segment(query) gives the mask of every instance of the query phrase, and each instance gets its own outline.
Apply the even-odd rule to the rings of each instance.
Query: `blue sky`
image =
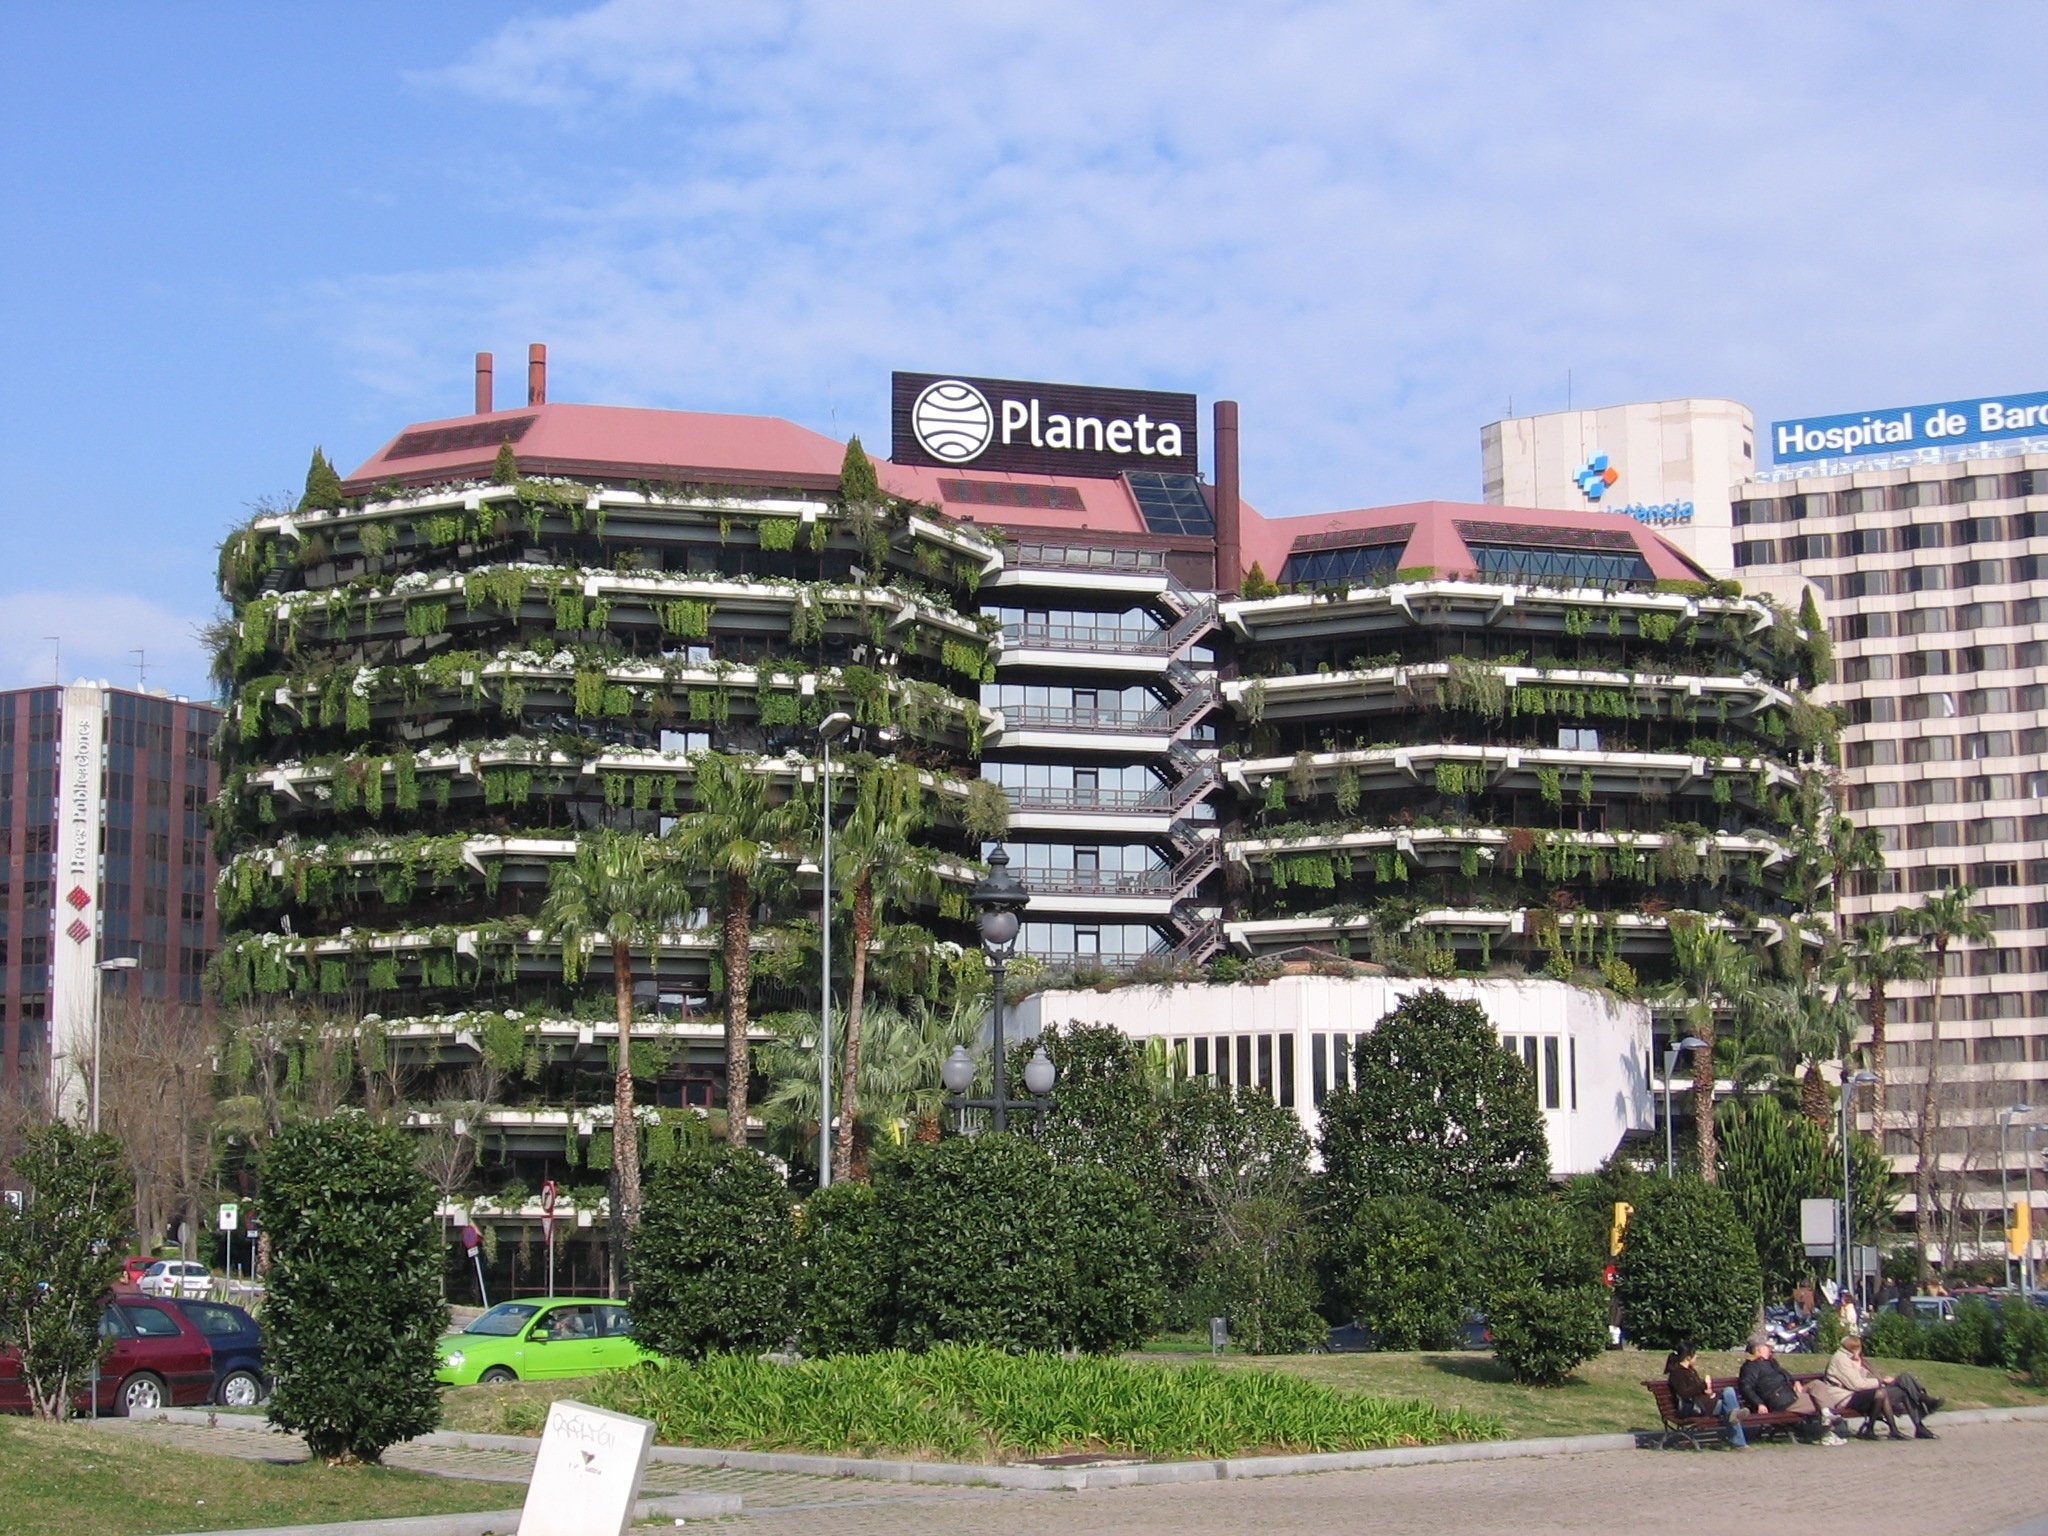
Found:
[[[2048,6],[1889,4],[1079,4],[510,3],[352,4],[22,4],[0,8],[0,182],[7,208],[0,281],[0,684],[48,679],[59,634],[64,672],[132,681],[141,646],[153,685],[204,690],[193,626],[214,612],[213,544],[253,501],[297,485],[316,442],[348,470],[408,422],[467,411],[471,353],[498,354],[501,400],[518,387],[526,342],[550,344],[551,398],[772,413],[884,450],[891,367],[1193,390],[1242,402],[1247,495],[1282,515],[1435,496],[1478,499],[1478,428],[1504,414],[1585,404],[1702,394],[1741,398],[1766,419],[2048,387],[2042,255],[2048,212],[2037,103]]]

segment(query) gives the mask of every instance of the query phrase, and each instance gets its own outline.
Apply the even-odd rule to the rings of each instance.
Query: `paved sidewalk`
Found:
[[[1697,1525],[1715,1536],[1779,1536],[1828,1509],[1859,1535],[1986,1536],[2048,1528],[2048,1422],[1953,1424],[1936,1442],[1854,1442],[1839,1448],[1761,1447],[1745,1453],[1626,1451],[1393,1467],[1284,1477],[1065,1492],[1006,1491],[651,1462],[644,1494],[723,1493],[742,1497],[743,1513],[714,1522],[730,1536],[1219,1536],[1370,1529],[1378,1536],[1450,1531],[1480,1536],[1621,1536]],[[101,1428],[183,1448],[264,1460],[303,1458],[302,1443],[251,1424],[207,1426],[112,1420]],[[532,1457],[525,1451],[394,1446],[388,1464],[446,1475],[524,1484]]]
[[[727,1494],[741,1497],[745,1512],[811,1512],[838,1506],[895,1506],[933,1502],[955,1507],[1021,1496],[999,1490],[875,1482],[846,1478],[687,1465],[650,1461],[642,1481],[641,1496],[649,1500],[683,1494]],[[107,1418],[96,1422],[101,1431],[126,1435],[177,1448],[258,1461],[302,1461],[308,1454],[301,1438],[271,1431],[257,1418],[239,1420],[223,1414],[216,1427],[187,1423]],[[532,1471],[536,1451],[399,1444],[386,1450],[384,1465],[434,1475],[515,1485],[521,1492],[507,1497],[508,1508],[519,1505]]]
[[[1744,1453],[1623,1451],[1586,1455],[1397,1467],[1249,1481],[1170,1485],[1076,1493],[1015,1494],[976,1506],[949,1504],[779,1513],[757,1510],[715,1523],[730,1536],[1188,1536],[1231,1536],[1369,1530],[1378,1536],[1455,1532],[1463,1536],[1634,1536],[1646,1531],[1695,1530],[1715,1536],[1778,1536],[1816,1523],[1859,1533],[1959,1536],[1995,1536],[2048,1516],[2048,1423],[1957,1425],[1936,1442],[1862,1443],[1837,1448],[1767,1447]]]

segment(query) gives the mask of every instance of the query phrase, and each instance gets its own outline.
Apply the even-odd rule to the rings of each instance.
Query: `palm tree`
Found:
[[[834,1155],[836,1166],[851,1169],[861,1073],[861,1044],[867,964],[881,911],[930,899],[936,893],[940,880],[932,854],[912,841],[913,834],[929,820],[914,768],[882,767],[861,775],[853,814],[834,840],[834,874],[846,893],[851,913],[850,989],[845,1011],[840,1093]]]
[[[614,1084],[613,1161],[614,1200],[609,1229],[611,1268],[610,1294],[616,1297],[625,1271],[627,1249],[640,1202],[639,1162],[631,1056],[633,997],[632,947],[637,943],[656,944],[660,933],[688,910],[689,892],[673,861],[650,840],[609,831],[594,831],[579,837],[574,857],[553,867],[538,920],[541,928],[560,943],[565,981],[574,982],[583,974],[588,949],[599,943],[609,943],[618,1036]]]
[[[1664,996],[1683,1003],[1687,1029],[1707,1046],[1693,1053],[1693,1085],[1697,1161],[1702,1179],[1715,1183],[1718,1146],[1714,1120],[1716,1018],[1718,1009],[1746,998],[1756,985],[1754,958],[1722,931],[1697,914],[1675,914],[1668,927],[1672,941],[1675,980]]]
[[[1948,952],[1954,944],[1989,944],[1996,941],[1989,917],[1972,908],[1973,888],[1965,884],[1927,897],[1920,907],[1905,909],[1899,914],[1908,932],[1918,935],[1929,958],[1933,986],[1926,1069],[1916,1136],[1916,1237],[1919,1247],[1919,1271],[1923,1281],[1931,1275],[1930,1247],[1933,1233],[1935,1176],[1939,1131],[1940,1056],[1943,996]]]
[[[1820,1063],[1845,1060],[1852,1045],[1856,1026],[1855,1010],[1841,990],[1821,984],[1817,976],[1814,984],[1786,991],[1785,1006],[1777,1013],[1779,1055],[1786,1081],[1798,1080],[1797,1101],[1800,1114],[1824,1130],[1830,1126],[1833,1111]]]
[[[1898,939],[1883,921],[1867,921],[1858,924],[1846,950],[1852,982],[1864,992],[1864,1018],[1870,1034],[1870,1064],[1877,1080],[1867,1088],[1874,1129],[1885,1099],[1887,1071],[1888,990],[1896,984],[1926,980],[1931,972],[1927,955],[1918,943]]]
[[[708,753],[695,762],[694,810],[680,818],[670,835],[684,867],[705,877],[720,917],[726,997],[727,1141],[736,1148],[746,1145],[749,1077],[748,1013],[754,904],[786,879],[786,872],[775,856],[794,848],[808,820],[799,802],[775,799],[769,775],[732,756]]]
[[[956,1044],[974,1050],[978,1046],[983,1013],[977,999],[950,1009],[936,1008],[917,997],[904,1010],[882,1003],[867,1014],[868,1045],[859,1062],[856,1160],[876,1141],[913,1136],[924,1140],[937,1124],[944,1094],[940,1073],[944,1061]],[[807,1160],[815,1153],[820,1080],[816,1015],[801,1011],[773,1019],[784,1032],[761,1052],[760,1072],[774,1083],[761,1101],[760,1111],[778,1151],[792,1162]],[[861,1163],[835,1156],[835,1165],[850,1177],[858,1175]],[[843,1034],[835,1046],[843,1055]]]

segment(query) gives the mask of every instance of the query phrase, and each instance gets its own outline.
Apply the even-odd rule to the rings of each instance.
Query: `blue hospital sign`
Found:
[[[1773,460],[1781,463],[1907,451],[2028,436],[2048,436],[2048,391],[1772,423]]]

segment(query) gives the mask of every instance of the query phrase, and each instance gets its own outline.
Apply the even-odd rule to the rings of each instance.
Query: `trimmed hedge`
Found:
[[[794,1332],[798,1250],[793,1205],[780,1173],[766,1158],[749,1150],[718,1144],[688,1148],[657,1169],[647,1185],[630,1252],[631,1311],[636,1339],[650,1349],[676,1358],[697,1359],[719,1350],[782,1348]]]
[[[1755,1324],[1761,1297],[1761,1274],[1752,1237],[1725,1193],[1693,1176],[1647,1182],[1638,1198],[1619,1261],[1618,1292],[1628,1336],[1641,1347],[1667,1349],[1688,1338],[1711,1350],[1739,1346]]]
[[[327,1120],[288,1124],[267,1144],[261,1163],[261,1187],[271,1253],[264,1310],[267,1364],[278,1382],[268,1409],[269,1423],[303,1435],[312,1454],[329,1461],[377,1461],[386,1446],[434,1430],[441,1418],[437,1341],[448,1325],[448,1307],[441,1294],[441,1244],[435,1216],[437,1197],[417,1164],[411,1136],[346,1109]]]

